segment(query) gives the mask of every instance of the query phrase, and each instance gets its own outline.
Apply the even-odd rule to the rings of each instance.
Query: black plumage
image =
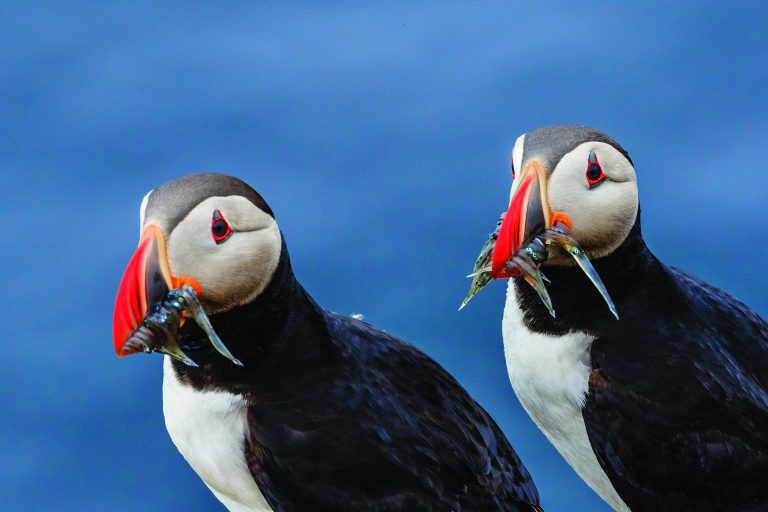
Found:
[[[316,304],[294,277],[284,242],[280,262],[269,286],[251,303],[210,317],[215,330],[245,367],[237,367],[214,351],[192,321],[182,327],[181,346],[201,367],[195,368],[173,361],[174,368],[181,381],[199,390],[219,389],[244,395],[248,402],[248,430],[245,445],[247,464],[262,493],[275,511],[539,511],[537,491],[529,474],[494,421],[443,368],[414,347],[359,320],[333,314]]]
[[[520,282],[516,287],[527,327],[533,331],[558,335],[577,330],[593,335],[589,391],[583,413],[588,436],[598,460],[619,495],[633,511],[768,511],[768,325],[759,315],[728,294],[677,269],[664,265],[650,252],[642,239],[639,218],[625,242],[611,255],[592,261],[622,316],[616,321],[584,274],[575,267],[545,267],[552,284],[549,288],[558,316],[553,320],[534,291]]]

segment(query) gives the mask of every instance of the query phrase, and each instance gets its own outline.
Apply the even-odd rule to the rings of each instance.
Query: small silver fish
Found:
[[[472,279],[468,293],[459,308],[459,311],[464,308],[477,292],[491,282],[492,278],[491,273],[491,263],[493,252],[500,229],[506,212],[503,212],[500,217],[494,229],[490,234],[488,239],[481,250],[479,255],[475,263],[472,273],[466,276]]]
[[[194,319],[207,336],[213,346],[218,352],[238,366],[243,366],[243,363],[234,357],[215,332],[196,295],[195,291],[191,286],[184,284],[179,288],[171,290],[166,294],[164,299],[155,304],[153,311],[144,318],[137,329],[133,332],[125,343],[126,347],[131,347],[135,351],[142,351],[148,353],[157,351],[168,355],[190,366],[197,367],[197,363],[184,353],[178,342],[178,333],[181,322],[181,314],[185,312]]]
[[[561,247],[573,257],[578,265],[596,287],[617,320],[619,319],[617,310],[602,281],[584,252],[572,236],[567,226],[561,222],[556,222],[554,226],[544,230],[515,252],[505,265],[512,277],[522,277],[538,294],[540,298],[552,316],[556,316],[552,302],[545,285],[549,280],[541,273],[540,268],[547,260],[549,247],[554,243]],[[472,278],[468,294],[459,309],[460,311],[475,294],[492,280],[490,263],[492,259],[493,252],[504,215],[497,222],[496,228],[483,247],[474,267],[473,273],[467,276]]]

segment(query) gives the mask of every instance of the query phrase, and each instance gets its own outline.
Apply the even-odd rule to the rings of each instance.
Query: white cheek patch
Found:
[[[548,193],[551,210],[562,212],[569,216],[573,223],[573,235],[583,248],[593,258],[609,254],[625,240],[635,221],[639,205],[635,172],[633,167],[623,155],[609,144],[598,142],[588,142],[580,145],[562,158],[551,174],[548,186]],[[597,187],[590,190],[586,177],[587,164],[590,151],[595,151],[607,179]]]
[[[219,312],[249,302],[265,289],[278,265],[281,251],[282,242],[279,229],[274,219],[242,196],[210,197],[196,206],[170,233],[168,241],[168,253],[171,270],[174,276],[189,276],[197,280],[202,289],[201,297],[208,307],[207,313]],[[233,234],[225,241],[217,245],[211,234],[211,223],[213,212],[218,209],[233,229]]]

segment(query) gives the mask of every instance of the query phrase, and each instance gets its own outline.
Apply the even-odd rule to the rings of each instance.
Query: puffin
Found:
[[[257,511],[378,511],[540,511],[538,491],[527,470],[496,423],[444,368],[413,346],[356,318],[339,315],[318,305],[298,281],[292,269],[285,240],[272,211],[261,195],[240,179],[220,174],[203,172],[170,181],[149,192],[141,203],[139,247],[129,263],[118,290],[113,328],[115,348],[119,356],[142,351],[135,339],[147,314],[164,310],[155,304],[177,288],[192,287],[209,323],[229,352],[214,347],[204,329],[185,315],[177,316],[176,349],[165,351],[163,367],[163,412],[168,433],[181,454],[218,500],[232,512]]]
[[[509,278],[502,324],[505,358],[512,387],[524,409],[577,474],[616,511],[768,511],[768,324],[754,311],[728,293],[656,258],[642,238],[636,171],[628,152],[608,135],[583,125],[548,126],[522,135],[515,142],[511,157],[513,180],[509,204],[486,252],[491,278]],[[541,248],[539,233],[568,234],[570,254],[559,244],[546,245],[546,257],[533,258],[544,279],[547,293],[537,291],[536,280],[509,263],[525,247]],[[576,255],[585,255],[590,263],[582,265]]]

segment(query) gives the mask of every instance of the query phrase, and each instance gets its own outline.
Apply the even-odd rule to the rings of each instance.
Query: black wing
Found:
[[[724,292],[674,269],[669,269],[669,286],[660,288],[653,311],[660,312],[660,318],[639,319],[629,333],[602,336],[594,342],[592,350],[593,368],[584,418],[591,443],[599,461],[619,494],[633,511],[712,511],[717,510],[768,511],[768,324],[743,304]]]
[[[526,511],[539,510],[537,492],[529,474],[496,424],[451,376],[435,362],[411,346],[356,320],[327,314],[330,335],[340,348],[341,360],[312,372],[303,382],[284,382],[279,394],[282,403],[254,404],[249,411],[250,436],[246,448],[249,467],[264,495],[276,511]]]

